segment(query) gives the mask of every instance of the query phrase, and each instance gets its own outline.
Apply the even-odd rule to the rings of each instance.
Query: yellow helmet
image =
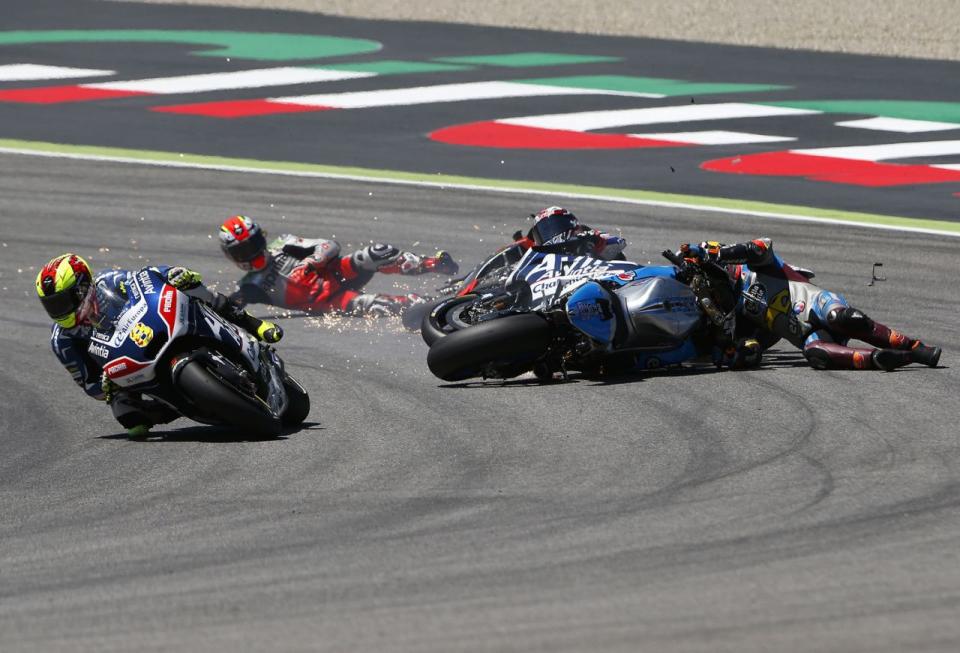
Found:
[[[50,260],[40,271],[36,279],[36,289],[41,302],[48,315],[58,324],[65,328],[73,328],[84,322],[85,305],[89,305],[93,278],[91,269],[85,260],[76,254],[66,253]]]

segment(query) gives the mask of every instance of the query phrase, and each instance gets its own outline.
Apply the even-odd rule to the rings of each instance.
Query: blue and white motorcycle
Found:
[[[97,281],[98,314],[88,349],[89,354],[102,366],[107,377],[123,390],[148,396],[161,402],[181,415],[202,423],[231,426],[245,432],[263,435],[278,435],[283,427],[303,423],[310,410],[309,396],[303,386],[287,373],[277,353],[237,326],[223,319],[205,302],[167,284],[164,275],[156,268],[144,268],[113,283]]]
[[[439,307],[441,334],[432,344],[427,358],[431,373],[446,381],[458,381],[473,377],[508,378],[532,371],[542,381],[572,370],[600,373],[667,367],[710,354],[718,343],[733,334],[733,310],[727,297],[724,302],[713,296],[713,288],[729,292],[729,280],[722,269],[708,270],[680,260],[670,251],[663,254],[676,265],[654,266],[530,250],[523,257],[501,291],[473,297],[469,302],[457,297],[447,309]]]

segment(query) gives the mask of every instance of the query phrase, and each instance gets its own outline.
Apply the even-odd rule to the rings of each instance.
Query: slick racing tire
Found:
[[[428,346],[432,346],[436,341],[453,332],[472,326],[461,318],[462,311],[476,300],[476,295],[472,294],[463,296],[444,299],[432,306],[423,316],[420,328],[422,338]]]
[[[288,399],[288,405],[281,418],[283,426],[288,427],[293,427],[298,426],[305,421],[310,412],[310,401],[308,393],[298,381],[289,375],[285,375],[283,383]]]
[[[249,397],[215,377],[198,361],[191,361],[181,370],[177,379],[177,385],[184,394],[206,414],[245,433],[267,436],[278,436],[281,432],[281,420],[273,416],[265,405],[257,399]]]
[[[429,369],[436,376],[446,381],[458,381],[481,375],[492,369],[504,377],[515,376],[531,369],[534,362],[546,353],[551,340],[552,328],[543,317],[532,313],[523,313],[492,320],[442,337],[431,346],[427,359]]]

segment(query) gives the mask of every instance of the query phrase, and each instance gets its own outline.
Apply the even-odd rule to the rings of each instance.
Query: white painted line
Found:
[[[931,167],[957,171],[960,171],[960,164],[943,164],[939,165],[932,165]]]
[[[960,129],[960,124],[953,123],[884,117],[880,116],[872,118],[837,122],[836,126],[902,133],[917,133]]]
[[[376,76],[376,73],[293,67],[248,70],[224,73],[216,73],[82,85],[87,88],[155,94],[175,94],[288,85],[335,81]]]
[[[867,161],[879,161],[893,159],[945,156],[960,154],[960,139],[949,141],[933,141],[898,143],[867,146],[855,146],[792,150],[792,153]]]
[[[272,102],[292,103],[301,105],[330,107],[348,109],[394,106],[405,106],[432,103],[453,102],[514,97],[525,97],[567,95],[629,95],[635,97],[639,94],[608,91],[593,89],[495,81],[439,85],[345,93],[269,98]]]
[[[587,131],[637,125],[686,122],[776,116],[820,114],[820,111],[742,103],[720,103],[716,104],[689,104],[676,106],[618,110],[596,111],[511,118],[498,120],[499,123],[548,129]]]
[[[408,180],[339,173],[295,170],[254,168],[221,164],[210,164],[191,162],[145,160],[131,157],[50,152],[4,147],[0,147],[0,153],[56,158],[161,167],[210,170],[238,173],[262,174],[295,177],[333,179],[418,187],[494,192],[507,194],[557,197],[611,202],[624,204],[661,207],[790,221],[794,221],[901,232],[946,236],[960,238],[960,232],[812,216],[801,214],[788,214],[685,203],[547,190],[535,188],[512,188],[482,185]]]
[[[116,71],[62,67],[33,64],[9,64],[0,66],[0,81],[22,81],[64,79],[114,75]]]
[[[717,130],[715,131],[673,132],[658,133],[630,134],[630,136],[644,138],[702,145],[717,145],[761,143],[795,141],[795,137],[772,136],[738,132]]]

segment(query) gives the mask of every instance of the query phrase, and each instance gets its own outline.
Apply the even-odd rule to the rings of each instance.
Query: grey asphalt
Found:
[[[0,407],[0,651],[252,650],[393,651],[955,651],[960,645],[960,564],[960,449],[956,442],[959,334],[955,240],[859,228],[838,228],[577,200],[564,203],[591,223],[622,229],[634,258],[647,262],[663,247],[709,236],[730,240],[768,234],[786,257],[816,269],[820,281],[883,321],[944,346],[943,368],[907,368],[893,373],[812,371],[789,349],[776,350],[762,370],[733,374],[694,369],[605,383],[582,380],[542,387],[528,379],[450,387],[426,371],[424,344],[391,321],[286,319],[281,352],[311,392],[314,407],[306,428],[278,440],[250,441],[181,420],[158,431],[166,437],[139,443],[122,438],[106,407],[83,396],[48,350],[48,323],[32,292],[37,267],[66,248],[89,255],[97,267],[179,262],[198,269],[224,289],[233,277],[211,236],[220,220],[238,210],[260,218],[271,231],[337,237],[345,247],[376,238],[426,252],[442,244],[467,264],[507,239],[525,215],[556,198],[72,161],[0,155]],[[888,280],[867,287],[872,262],[882,260]],[[418,277],[409,288],[429,291],[433,280]]]

